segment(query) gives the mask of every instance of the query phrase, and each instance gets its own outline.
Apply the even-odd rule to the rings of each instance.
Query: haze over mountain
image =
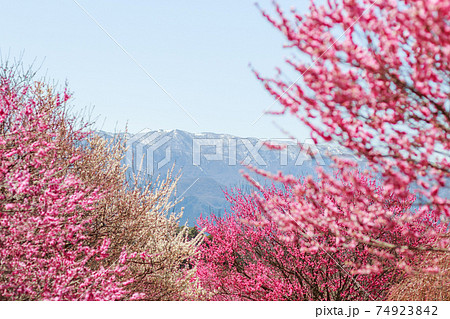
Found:
[[[241,170],[247,170],[246,164],[275,173],[279,171],[296,176],[315,175],[315,168],[319,165],[329,167],[331,163],[330,156],[337,155],[355,158],[349,151],[339,145],[325,144],[316,146],[306,143],[301,144],[289,139],[281,139],[269,140],[274,144],[282,144],[287,146],[282,150],[268,149],[264,144],[265,140],[254,138],[244,138],[231,135],[210,133],[191,133],[179,130],[146,130],[136,134],[127,134],[127,142],[128,150],[123,162],[128,166],[128,173],[142,173],[154,181],[160,174],[163,178],[169,169],[174,165],[174,173],[180,173],[181,177],[177,187],[177,197],[182,197],[183,201],[175,207],[178,211],[184,206],[184,212],[181,223],[187,222],[191,226],[195,224],[195,220],[201,215],[205,216],[212,213],[220,215],[229,207],[222,190],[238,187],[250,189],[250,184],[242,177]],[[114,134],[101,131],[99,134],[108,139],[113,138]],[[253,175],[261,184],[272,183],[260,177]],[[313,158],[306,153],[308,148],[318,154]]]

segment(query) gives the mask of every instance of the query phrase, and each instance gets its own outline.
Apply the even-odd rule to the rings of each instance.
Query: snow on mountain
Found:
[[[243,138],[225,134],[208,133],[191,133],[179,130],[145,130],[135,134],[127,134],[127,143],[128,149],[124,162],[128,167],[129,172],[144,174],[154,181],[158,175],[164,176],[169,168],[174,167],[174,172],[182,174],[177,187],[177,197],[182,197],[183,201],[176,207],[178,212],[184,206],[184,213],[181,223],[187,222],[191,226],[195,224],[195,220],[201,215],[206,216],[212,213],[220,215],[229,208],[222,191],[233,187],[250,188],[249,184],[242,176],[239,170],[246,169],[246,164],[275,173],[279,171],[296,176],[309,175],[314,175],[316,166],[330,167],[330,156],[337,155],[355,158],[350,152],[341,146],[332,144],[315,145],[306,143],[300,144],[295,141],[287,139],[274,139],[269,141],[273,144],[281,144],[286,147],[282,150],[272,150],[264,146],[264,140],[253,138]],[[112,138],[113,134],[101,131],[97,133],[108,139]],[[309,148],[317,155],[312,159],[307,153]],[[259,176],[254,177],[261,183],[269,182]]]

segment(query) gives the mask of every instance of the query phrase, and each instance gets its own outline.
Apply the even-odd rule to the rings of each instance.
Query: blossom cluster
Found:
[[[98,190],[86,186],[76,175],[72,174],[59,165],[58,154],[59,135],[54,134],[54,117],[41,101],[32,97],[31,90],[39,88],[26,87],[19,90],[13,86],[8,78],[2,78],[0,85],[0,258],[0,299],[13,300],[113,300],[122,299],[127,293],[126,287],[129,281],[120,280],[126,270],[127,252],[123,253],[122,260],[113,267],[106,268],[101,266],[94,270],[87,266],[91,259],[101,260],[107,256],[110,242],[107,238],[93,247],[85,244],[87,226],[92,222],[86,215],[103,196]],[[66,102],[69,95],[55,95],[53,103],[57,106]],[[74,153],[68,163],[78,160]]]
[[[280,78],[266,78],[255,72],[265,88],[280,102],[282,109],[273,113],[290,113],[311,129],[311,138],[316,142],[336,142],[354,152],[355,156],[367,163],[366,169],[378,178],[378,186],[369,185],[356,177],[353,171],[359,166],[356,160],[334,158],[334,169],[341,172],[339,178],[322,170],[318,172],[319,179],[306,178],[307,187],[294,190],[296,201],[291,204],[290,217],[275,207],[281,199],[268,199],[263,205],[284,230],[303,229],[312,235],[331,234],[342,247],[356,242],[371,245],[375,255],[390,259],[395,256],[399,268],[406,267],[403,259],[419,251],[449,251],[449,237],[432,227],[420,235],[408,227],[416,221],[428,219],[431,215],[443,225],[448,225],[450,218],[450,202],[448,196],[448,182],[450,178],[450,106],[448,102],[450,73],[450,29],[449,25],[450,5],[449,1],[407,0],[377,1],[332,0],[321,6],[311,5],[309,14],[301,15],[294,10],[289,14],[276,5],[276,15],[262,14],[284,35],[288,42],[286,46],[299,53],[298,58],[288,58],[286,63],[300,75],[298,81],[292,83]],[[413,243],[422,235],[433,240],[427,246],[414,247],[407,242],[400,245],[390,243],[379,237],[385,230],[402,229],[403,236]],[[410,201],[411,189],[417,198],[418,209],[412,214],[404,214],[397,218],[402,206],[394,210],[386,209],[385,202],[393,200],[403,203]],[[272,176],[275,180],[290,182],[293,177],[280,175]]]

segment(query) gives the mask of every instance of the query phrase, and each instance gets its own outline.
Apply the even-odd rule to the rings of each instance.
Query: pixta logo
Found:
[[[141,175],[153,175],[166,165],[172,161],[172,146],[177,145],[177,149],[181,147],[181,156],[188,157],[181,160],[189,164],[189,156],[192,165],[201,169],[206,163],[217,162],[230,166],[245,166],[249,165],[263,168],[268,166],[282,169],[287,166],[302,166],[305,161],[312,161],[319,166],[326,165],[317,146],[307,139],[302,143],[289,139],[266,139],[227,137],[209,138],[205,135],[195,136],[186,134],[183,138],[180,145],[171,142],[177,143],[174,136],[166,131],[152,131],[147,129],[129,137],[127,144],[126,163],[133,173]],[[265,145],[267,143],[277,146],[272,149],[268,150]]]
[[[168,143],[172,138],[160,132],[151,131],[146,129],[130,137],[127,142],[127,149],[126,158],[128,167],[130,167],[135,174],[144,174],[153,175],[158,170],[171,161],[171,150]],[[160,154],[162,152],[163,154],[162,158],[156,158],[156,153]],[[160,150],[160,152],[156,151]]]
[[[315,160],[318,166],[323,166],[325,163],[316,145],[307,139],[301,144],[290,139],[280,139],[262,140],[238,138],[195,138],[193,141],[192,164],[199,167],[203,161],[227,161],[228,166],[242,165],[267,166],[268,156],[272,158],[277,153],[279,154],[275,157],[279,159],[279,167],[290,165],[302,166],[305,160]],[[278,146],[269,152],[263,152],[265,142]],[[242,152],[237,152],[239,147]]]

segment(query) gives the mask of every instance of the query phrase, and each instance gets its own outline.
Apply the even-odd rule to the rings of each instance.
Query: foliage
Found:
[[[179,226],[177,230],[177,233],[184,231],[187,231],[187,235],[189,239],[195,239],[200,232],[200,230],[195,226],[191,227],[185,226]]]

